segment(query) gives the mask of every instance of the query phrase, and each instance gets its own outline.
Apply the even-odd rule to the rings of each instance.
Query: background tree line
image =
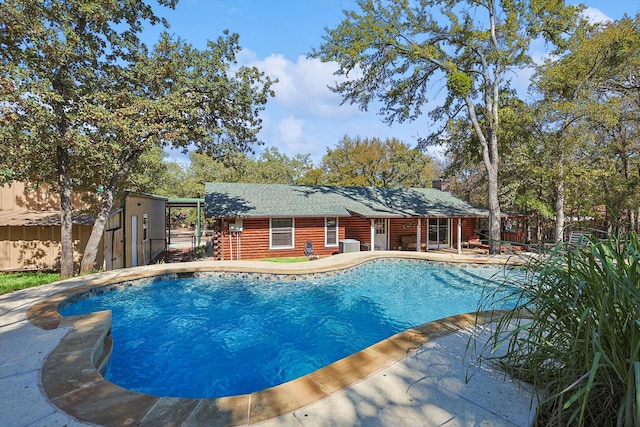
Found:
[[[139,172],[131,175],[128,185],[136,191],[158,194],[169,197],[203,197],[205,182],[233,182],[354,186],[399,187],[430,187],[433,179],[438,176],[442,166],[424,152],[396,139],[381,140],[377,138],[365,138],[344,136],[334,148],[328,148],[319,165],[314,165],[309,154],[299,154],[290,158],[274,147],[268,147],[258,156],[247,153],[239,153],[221,158],[215,158],[203,153],[193,152],[189,153],[189,162],[179,163],[168,159],[166,154],[161,149],[150,152],[140,160],[144,163]]]

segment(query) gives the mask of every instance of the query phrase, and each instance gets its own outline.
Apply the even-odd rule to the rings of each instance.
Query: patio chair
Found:
[[[591,232],[575,230],[577,231],[571,231],[567,242],[567,246],[569,250],[578,250],[582,247],[586,248],[592,244],[590,240],[592,236]]]
[[[310,260],[319,258],[319,256],[314,250],[313,244],[310,240],[305,243],[303,250],[306,257],[307,256]]]
[[[412,234],[410,235],[404,235],[400,236],[400,242],[399,249],[406,251],[417,251],[417,235]],[[422,242],[421,247],[422,250],[426,250],[426,243]]]

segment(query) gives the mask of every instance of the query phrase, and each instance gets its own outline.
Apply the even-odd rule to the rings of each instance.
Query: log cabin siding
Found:
[[[476,226],[476,219],[472,218],[466,218],[462,220],[462,226],[461,228],[462,234],[461,238],[462,242],[468,241],[470,236],[477,235]],[[454,233],[457,233],[457,220],[454,220]],[[454,234],[452,241],[455,241],[457,234]]]
[[[344,224],[345,230],[345,239],[354,239],[360,241],[361,245],[363,244],[367,245],[371,243],[371,224],[370,220],[365,218],[354,216],[355,217],[343,218],[341,220],[341,224]]]
[[[408,235],[417,235],[417,227],[418,221],[421,221],[421,241],[424,245],[427,242],[428,218],[396,218],[389,220],[388,233],[389,250],[396,250],[400,245],[401,236]],[[349,217],[341,220],[345,225],[345,238],[358,240],[365,245],[370,245],[371,236],[371,220],[359,217]],[[475,221],[473,218],[463,219],[463,241],[465,236],[473,234],[475,229]],[[457,219],[454,219],[450,232],[450,241],[455,244],[457,236]]]
[[[325,217],[315,217],[311,218],[294,218],[294,248],[270,249],[270,218],[243,218],[243,231],[239,233],[229,233],[228,228],[223,231],[221,244],[224,260],[244,260],[277,257],[297,257],[304,256],[304,246],[307,241],[312,241],[315,253],[320,256],[326,256],[338,253],[339,246],[325,246]],[[345,226],[343,222],[346,218],[338,218],[338,241],[345,238]],[[227,223],[236,221],[228,218]]]
[[[294,248],[271,249],[269,245],[270,237],[270,218],[243,218],[243,231],[239,233],[229,233],[227,226],[223,231],[219,252],[223,257],[217,255],[216,259],[235,260],[243,260],[286,257],[299,257],[304,256],[304,246],[307,241],[312,241],[315,253],[320,256],[327,256],[339,253],[339,245],[333,246],[325,246],[325,217],[312,217],[308,218],[294,218]],[[388,221],[388,230],[389,250],[397,250],[400,245],[400,237],[406,235],[417,235],[417,223],[421,220],[421,241],[422,245],[427,245],[428,218],[395,218]],[[367,250],[370,244],[371,236],[371,220],[356,216],[338,218],[338,241],[345,239],[355,239],[365,246],[360,250]],[[462,241],[466,240],[468,236],[475,233],[476,222],[475,218],[464,218],[462,222]],[[450,237],[451,246],[455,248],[457,239],[457,219],[451,220]],[[226,223],[234,223],[236,219],[226,218]]]
[[[426,241],[426,219],[416,218],[404,218],[402,219],[393,219],[390,221],[389,232],[389,247],[391,250],[395,250],[399,248],[401,244],[401,237],[406,235],[417,236],[418,221],[422,221],[421,236],[421,242],[423,245]]]
[[[217,258],[253,259],[271,257],[302,256],[305,241],[311,241],[317,254],[322,255],[333,253],[340,250],[340,240],[351,239],[361,242],[361,250],[368,250],[375,245],[378,249],[397,250],[403,241],[403,249],[414,248],[418,237],[424,248],[427,244],[434,249],[447,248],[455,245],[458,239],[457,218],[470,218],[473,225],[475,218],[488,218],[488,211],[475,207],[447,192],[431,188],[392,188],[368,187],[312,186],[279,184],[223,183],[205,183],[205,216],[215,220],[226,219],[225,223],[235,223],[235,217],[244,217],[244,230],[229,237],[226,225],[216,230],[220,236],[212,245]],[[295,218],[295,237],[291,248],[274,249],[269,247],[269,217],[276,218]],[[325,243],[324,216],[340,217],[337,248],[325,248]],[[465,221],[464,238],[473,232],[474,226]],[[282,244],[289,244],[285,234],[279,232],[278,239]],[[235,256],[229,249],[235,240],[236,247]],[[411,241],[400,238],[407,235],[412,237]],[[387,226],[382,229],[382,220]],[[221,249],[224,244],[224,257]]]

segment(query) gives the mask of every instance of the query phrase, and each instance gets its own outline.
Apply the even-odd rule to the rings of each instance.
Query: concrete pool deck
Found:
[[[486,338],[488,327],[473,327],[471,316],[456,316],[407,331],[304,377],[276,387],[247,395],[216,399],[177,399],[148,396],[122,389],[103,379],[94,368],[103,350],[95,347],[108,331],[100,330],[109,319],[104,313],[84,323],[52,318],[47,304],[53,296],[75,294],[78,287],[96,287],[128,277],[144,277],[165,271],[222,270],[234,272],[295,273],[307,274],[344,268],[375,257],[397,257],[426,259],[434,262],[491,263],[500,264],[522,260],[514,257],[445,253],[412,253],[391,251],[383,252],[342,254],[305,263],[283,264],[250,261],[212,262],[154,265],[82,277],[0,296],[0,426],[165,425],[354,426],[437,426],[530,426],[533,418],[532,391],[529,385],[515,382],[487,364],[477,366],[473,357],[466,357],[471,333]]]

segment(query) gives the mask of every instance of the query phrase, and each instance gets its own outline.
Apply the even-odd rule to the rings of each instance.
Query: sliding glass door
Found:
[[[450,219],[446,218],[430,218],[428,221],[428,249],[438,249],[451,247],[450,236]]]

